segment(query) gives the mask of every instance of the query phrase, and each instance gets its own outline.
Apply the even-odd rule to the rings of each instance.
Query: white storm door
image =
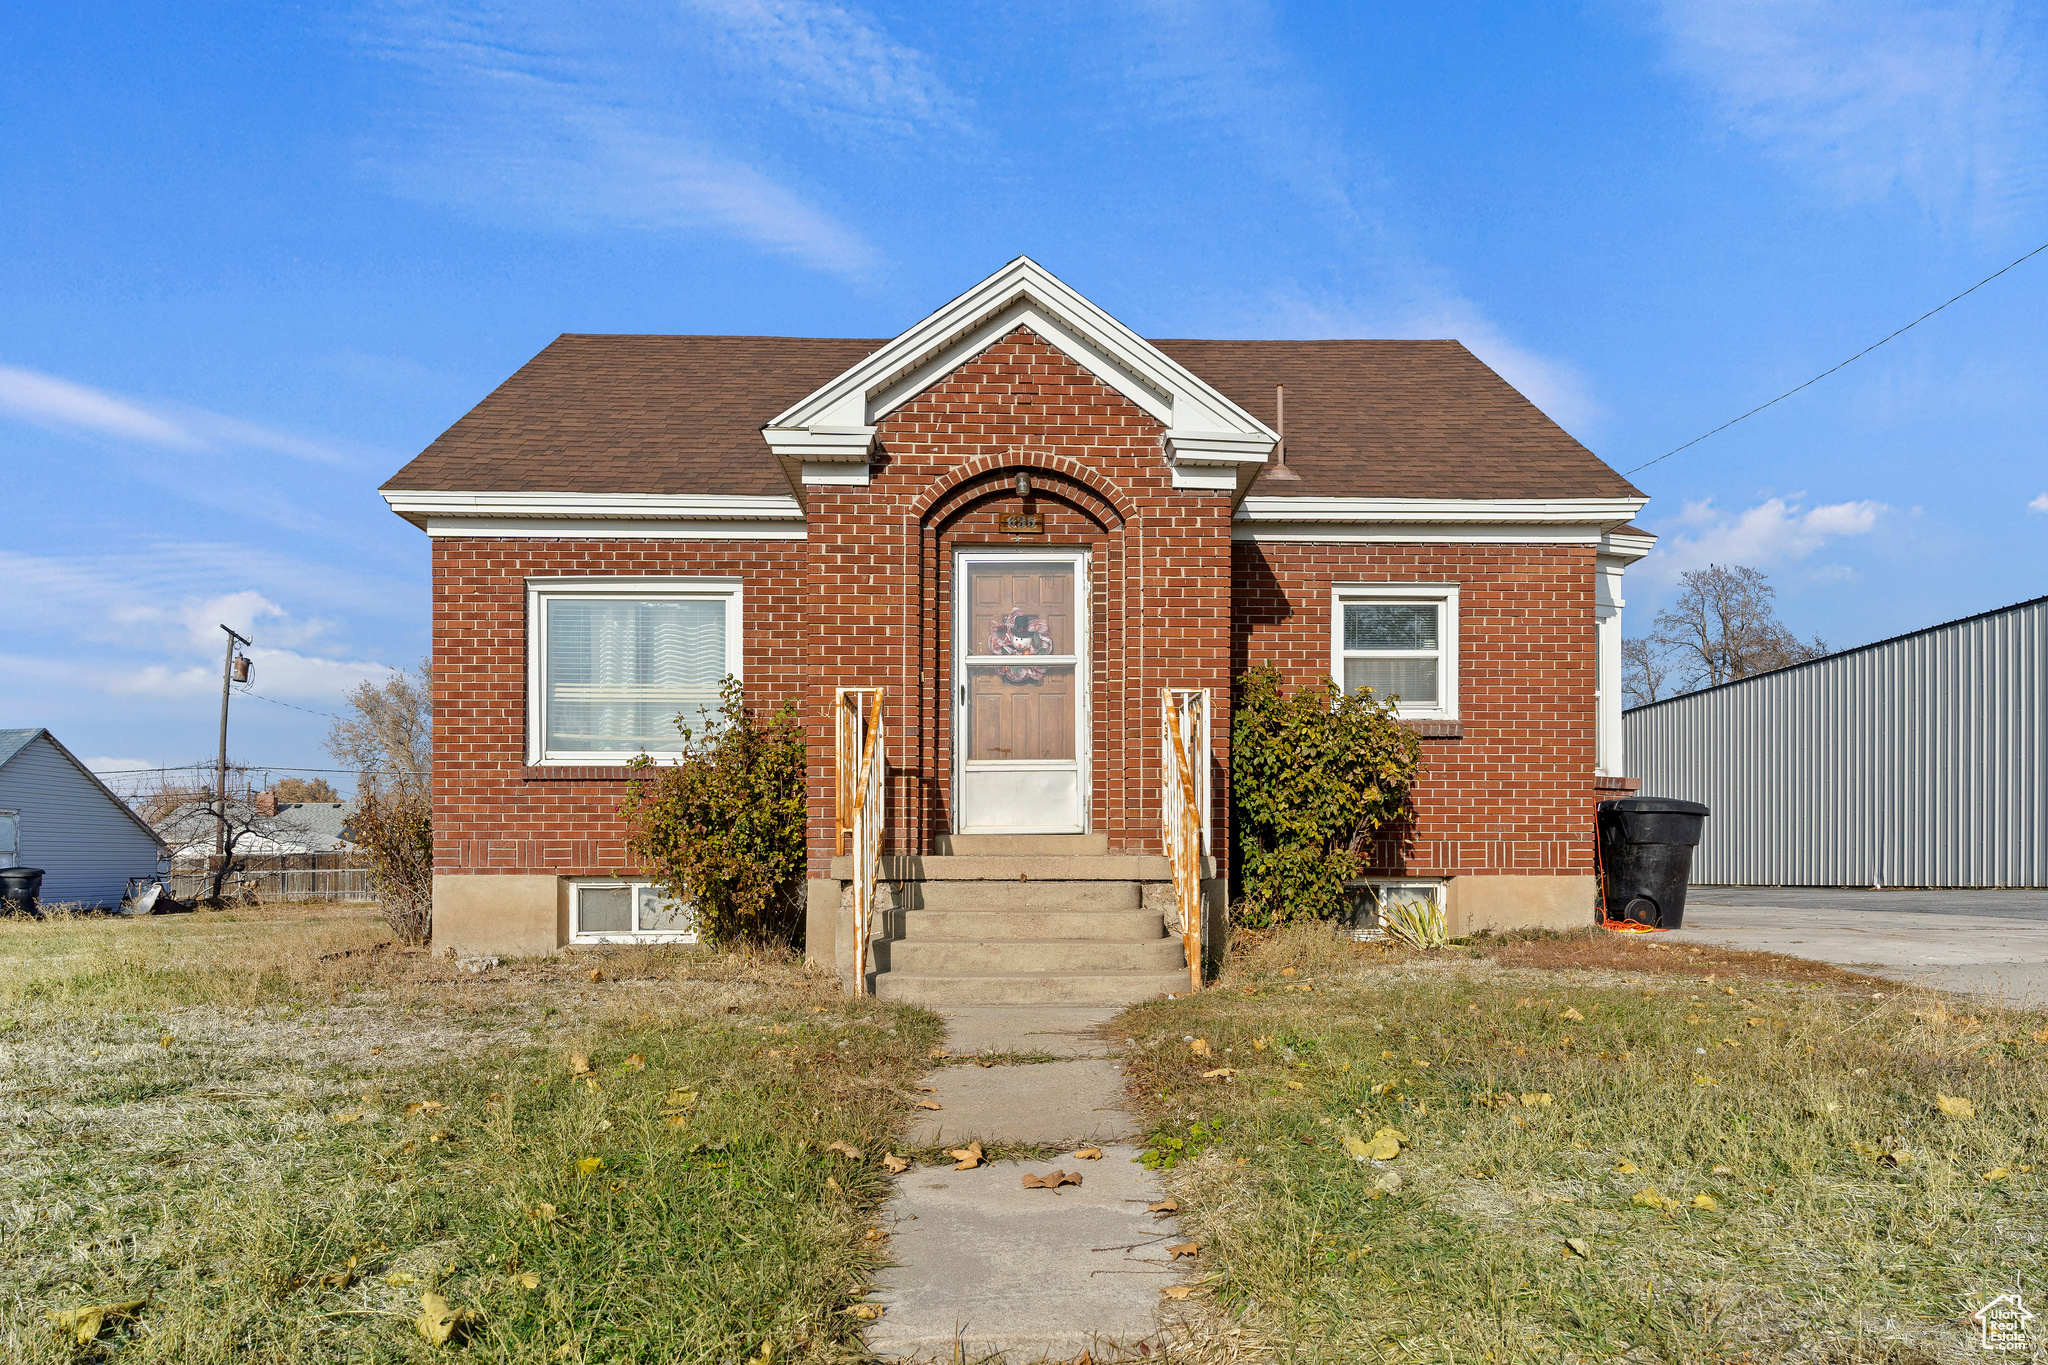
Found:
[[[955,833],[1080,833],[1088,830],[1087,552],[1035,549],[1027,551],[966,550],[956,553],[954,633],[955,774],[954,827]]]

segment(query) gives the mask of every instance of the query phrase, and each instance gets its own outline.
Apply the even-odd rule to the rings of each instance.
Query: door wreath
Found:
[[[1021,607],[1017,607],[993,619],[988,638],[988,654],[1001,656],[1049,654],[1055,652],[1048,621]],[[1046,668],[1020,665],[1003,667],[998,670],[1003,680],[1013,684],[1041,682],[1046,675]]]

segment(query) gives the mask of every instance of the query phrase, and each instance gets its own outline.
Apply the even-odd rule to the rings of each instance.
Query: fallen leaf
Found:
[[[601,1089],[600,1081],[594,1077],[586,1077],[584,1082],[587,1088],[592,1091],[597,1091]]]
[[[825,1183],[828,1188],[836,1192],[843,1190],[834,1176],[828,1175]]]
[[[352,1124],[358,1122],[362,1116],[359,1112],[348,1111],[335,1113],[331,1116],[333,1122],[337,1124]]]
[[[1061,1185],[1072,1184],[1077,1186],[1083,1183],[1082,1175],[1056,1170],[1048,1175],[1042,1176],[1026,1174],[1022,1179],[1022,1186],[1027,1189],[1038,1188],[1057,1190]]]
[[[1225,1067],[1211,1069],[1201,1074],[1201,1079],[1226,1078],[1236,1075],[1236,1069]]]
[[[1588,1260],[1592,1259],[1590,1245],[1585,1239],[1573,1237],[1564,1238],[1564,1243],[1567,1248],[1582,1259]]]
[[[934,1059],[944,1059],[950,1056],[948,1051],[943,1049],[932,1049],[929,1056]]]
[[[1211,1048],[1204,1038],[1196,1038],[1190,1044],[1190,1050],[1193,1055],[1204,1057],[1211,1055]]]
[[[1391,1171],[1386,1171],[1375,1182],[1374,1187],[1376,1192],[1383,1194],[1396,1192],[1404,1183],[1402,1177],[1398,1173]]]
[[[1704,1210],[1712,1210],[1720,1208],[1718,1202],[1712,1195],[1704,1193],[1698,1193],[1692,1199],[1692,1207]]]
[[[1253,1044],[1254,1051],[1261,1051],[1265,1050],[1269,1047],[1271,1040],[1269,1037],[1259,1037],[1254,1039]],[[2044,1029],[2044,1034],[2048,1034],[2048,1029]],[[2042,1041],[2048,1042],[2048,1038],[2043,1038]]]
[[[442,1129],[437,1129],[428,1136],[430,1144],[448,1143],[454,1141],[454,1135],[450,1130]]]
[[[1170,1214],[1178,1211],[1177,1199],[1167,1198],[1152,1204],[1148,1206],[1148,1211],[1161,1214]]]
[[[584,1076],[590,1074],[592,1070],[590,1059],[586,1054],[579,1052],[571,1054],[569,1066],[572,1076]]]
[[[1184,1257],[1192,1259],[1196,1257],[1201,1249],[1199,1243],[1189,1241],[1167,1248],[1171,1259],[1176,1260]]]
[[[174,1039],[172,1034],[166,1033],[161,1036],[159,1040],[159,1047],[168,1050],[173,1044]]]
[[[414,1102],[407,1105],[403,1111],[409,1116],[420,1113],[438,1111],[447,1107],[442,1102],[428,1100]]]
[[[1705,1087],[1718,1086],[1717,1080],[1704,1073],[1695,1073],[1693,1077],[1693,1085]]]
[[[914,1108],[920,1110],[940,1111],[944,1107],[936,1101],[926,1100],[917,1103]]]
[[[1952,1117],[1962,1119],[1973,1119],[1977,1116],[1974,1104],[1969,1099],[1962,1097],[1954,1097],[1937,1094],[1937,1106],[1941,1112]]]
[[[1733,996],[1738,995],[1738,991],[1733,987],[1722,987],[1723,993]]]
[[[947,1154],[955,1159],[954,1170],[972,1170],[985,1163],[982,1145],[977,1140],[962,1148],[949,1150]]]
[[[1652,1186],[1648,1186],[1631,1197],[1631,1204],[1669,1213],[1674,1211],[1679,1207],[1676,1202],[1662,1195]]]
[[[601,982],[604,978],[604,972],[599,968],[592,968],[588,975],[588,979],[593,982]]]
[[[1627,1175],[1637,1173],[1638,1168],[1630,1161],[1624,1159],[1616,1162],[1613,1168],[1616,1173]]]
[[[1179,1285],[1161,1287],[1160,1293],[1169,1300],[1181,1301],[1200,1291],[1198,1286]]]
[[[628,1057],[623,1064],[625,1068],[635,1071],[639,1071],[645,1068],[648,1059],[642,1054],[635,1053]]]
[[[411,1274],[403,1272],[394,1272],[383,1277],[385,1284],[392,1287],[404,1287],[417,1282],[417,1277]]]
[[[852,1160],[859,1161],[864,1160],[864,1153],[860,1150],[841,1140],[836,1140],[827,1145],[826,1151],[838,1152]]]
[[[936,1087],[920,1084],[916,1084],[912,1088],[918,1092],[927,1093],[936,1093]]]
[[[672,1109],[683,1109],[695,1105],[700,1093],[694,1090],[671,1089],[667,1092],[664,1101],[666,1107]]]
[[[1391,1080],[1373,1085],[1370,1093],[1375,1096],[1382,1096],[1394,1093],[1398,1087],[1398,1082]]]
[[[76,1344],[83,1346],[90,1345],[96,1340],[108,1319],[132,1316],[147,1303],[146,1299],[126,1302],[84,1306],[75,1309],[59,1311],[46,1311],[45,1316],[59,1331],[70,1332]]]
[[[575,1164],[576,1173],[587,1176],[594,1173],[603,1167],[605,1161],[600,1157],[591,1157],[578,1160]]]
[[[1735,1175],[1733,1168],[1724,1164],[1717,1164],[1711,1170],[1710,1174],[1719,1177],[1726,1177]]]
[[[2008,1178],[2011,1173],[2009,1169],[1999,1165],[1983,1173],[1983,1178],[1987,1181],[1995,1181]]]
[[[863,1240],[870,1241],[878,1241],[883,1239],[887,1235],[880,1227],[870,1228],[863,1234]]]
[[[1364,1155],[1370,1159],[1384,1161],[1396,1159],[1400,1154],[1402,1137],[1396,1130],[1381,1127],[1371,1139],[1363,1143]]]
[[[421,1295],[421,1311],[415,1323],[418,1333],[435,1346],[446,1345],[458,1331],[481,1321],[481,1315],[473,1310],[454,1308],[443,1295],[428,1289]]]
[[[1531,1008],[1535,1005],[1535,1001],[1531,998],[1521,998],[1517,1000],[1517,1008]]]
[[[524,1289],[531,1291],[539,1288],[541,1281],[539,1275],[533,1272],[526,1272],[514,1277],[513,1283]]]
[[[1342,1144],[1349,1155],[1356,1161],[1366,1161],[1370,1155],[1370,1150],[1366,1142],[1355,1135],[1345,1135],[1342,1140]]]
[[[1520,1095],[1520,1103],[1525,1107],[1551,1107],[1553,1103],[1553,1096],[1547,1092],[1533,1092]]]
[[[1291,966],[1281,969],[1279,974],[1283,977],[1294,977],[1297,973],[1297,969]]]
[[[1290,1079],[1283,1082],[1287,1087],[1297,1090],[1305,1090],[1305,1085],[1301,1082]]]
[[[910,1164],[907,1160],[891,1152],[884,1155],[881,1163],[888,1172],[894,1174],[899,1174],[908,1169]]]
[[[1583,1021],[1584,1015],[1574,1007],[1570,1007],[1558,1017],[1563,1020],[1576,1022]]]
[[[1083,1160],[1100,1160],[1103,1156],[1101,1148],[1093,1146],[1088,1146],[1077,1150],[1071,1154],[1073,1158]]]
[[[882,1316],[884,1310],[883,1306],[869,1303],[858,1303],[845,1310],[851,1315],[865,1321],[875,1320]]]

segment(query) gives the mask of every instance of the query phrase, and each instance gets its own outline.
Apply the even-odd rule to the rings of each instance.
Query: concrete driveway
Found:
[[[2023,1007],[2048,1007],[2048,890],[1897,891],[1807,888],[1742,888],[1694,886],[1688,890],[1683,927],[1674,938],[1816,959],[1903,981],[1972,994],[1994,1002]]]

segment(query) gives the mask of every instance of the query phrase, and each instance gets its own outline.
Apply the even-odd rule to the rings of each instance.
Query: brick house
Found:
[[[1380,848],[1374,874],[1440,896],[1454,931],[1591,922],[1594,801],[1627,788],[1620,749],[1620,577],[1652,541],[1627,523],[1646,499],[1455,341],[1146,341],[1023,257],[892,339],[563,335],[392,477],[382,495],[430,537],[433,565],[437,942],[462,952],[539,953],[574,943],[674,936],[681,918],[626,862],[618,810],[626,760],[674,746],[673,715],[710,701],[728,673],[762,703],[799,699],[812,756],[808,952],[852,970],[852,933],[835,785],[836,689],[886,688],[884,865],[871,934],[876,989],[919,999],[1125,998],[1173,987],[1181,946],[1162,937],[1162,688],[1206,690],[1206,761],[1200,762],[1211,918],[1229,874],[1228,740],[1232,678],[1270,659],[1294,682],[1329,676],[1398,696],[1427,760],[1412,843]]]

